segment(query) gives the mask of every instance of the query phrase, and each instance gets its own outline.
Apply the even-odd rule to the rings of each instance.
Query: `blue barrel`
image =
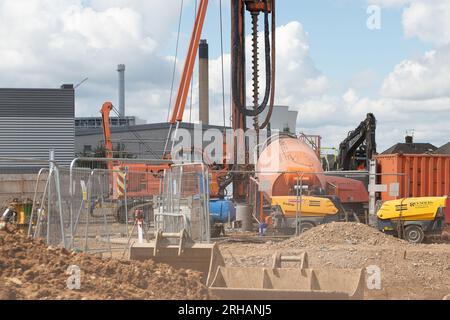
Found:
[[[236,217],[236,209],[232,201],[226,200],[210,200],[210,215],[212,223],[226,223],[230,220],[231,221],[235,221]]]

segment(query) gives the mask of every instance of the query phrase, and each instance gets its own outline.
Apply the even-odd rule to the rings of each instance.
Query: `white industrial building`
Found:
[[[270,126],[271,130],[277,130],[281,132],[287,132],[294,133],[296,132],[296,128],[298,115],[298,111],[293,111],[289,109],[289,106],[275,106],[270,120]],[[259,123],[261,124],[265,121],[269,108],[267,107],[261,114],[259,117]]]

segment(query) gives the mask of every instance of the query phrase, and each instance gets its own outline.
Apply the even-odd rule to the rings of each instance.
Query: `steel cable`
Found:
[[[177,62],[179,47],[179,42],[181,31],[181,26],[183,11],[184,0],[181,0],[180,12],[179,17],[178,29],[176,45],[175,56],[174,64],[173,68],[172,79],[170,95],[169,103],[168,107],[167,122],[169,122],[172,103],[174,86],[176,71]]]

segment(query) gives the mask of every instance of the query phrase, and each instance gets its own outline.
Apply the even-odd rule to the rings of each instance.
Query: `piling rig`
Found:
[[[257,148],[256,153],[259,157],[259,131],[267,127],[273,111],[275,90],[275,29],[276,25],[275,0],[265,0],[263,1],[231,1],[231,42],[232,50],[231,54],[232,84],[232,113],[233,131],[238,132],[245,132],[247,128],[247,117],[253,117],[253,126],[257,140]],[[250,13],[252,29],[252,53],[251,60],[253,109],[246,108],[246,61],[245,32],[246,12]],[[244,138],[238,134],[234,139],[234,171],[245,172],[254,170],[254,166],[249,164],[249,147]],[[263,100],[259,103],[260,92],[259,75],[259,57],[258,22],[263,15],[264,27],[265,88]],[[249,178],[246,174],[232,174],[227,182],[233,181],[234,201],[239,202],[245,202]],[[238,146],[243,146],[245,150],[245,162],[239,165],[238,152]],[[269,108],[265,121],[259,125],[259,116],[268,106]],[[271,27],[269,21],[271,19]]]
[[[249,146],[244,137],[244,133],[248,130],[247,125],[247,118],[252,118],[258,146],[259,142],[259,131],[267,127],[273,111],[275,88],[275,0],[238,0],[231,3],[232,87],[232,120],[234,132],[239,132],[234,138],[234,150],[233,161],[228,161],[226,153],[226,135],[224,131],[224,147],[223,162],[219,164],[208,164],[212,172],[211,176],[210,193],[211,198],[223,199],[226,194],[226,188],[233,182],[234,198],[235,202],[247,203],[247,191],[250,175],[235,172],[249,172],[254,170],[254,165],[249,164]],[[183,118],[184,113],[201,35],[208,6],[208,0],[202,0],[199,5],[175,102],[169,122],[170,124],[163,154],[163,159],[171,159],[178,130]],[[151,173],[151,177],[139,184],[142,186],[156,185],[154,179],[161,179],[161,173],[170,167],[167,163],[162,165],[114,164],[113,159],[113,148],[109,124],[109,114],[114,107],[111,102],[105,102],[102,107],[103,127],[107,158],[112,159],[108,163],[108,169],[114,169],[120,171],[126,168],[130,171],[134,171]],[[250,14],[252,27],[252,50],[251,63],[252,71],[253,109],[246,108],[246,76],[245,25],[247,12]],[[264,23],[265,91],[261,104],[259,100],[260,92],[259,77],[260,73],[258,25],[262,16]],[[266,118],[262,124],[259,123],[259,115],[264,111],[269,108]],[[112,174],[110,183],[113,191],[118,189],[116,179]],[[242,164],[238,158],[239,149],[244,149],[245,158]],[[156,194],[154,188],[147,187],[143,192]],[[119,221],[123,221],[123,210],[119,210],[122,214],[118,214]],[[137,196],[142,196],[141,192],[137,190]]]
[[[253,126],[257,139],[257,145],[259,145],[259,131],[267,127],[270,121],[274,105],[275,83],[275,0],[231,0],[231,43],[232,103],[232,120],[234,132],[247,132],[247,118],[253,118]],[[225,143],[223,164],[215,164],[213,168],[212,180],[213,188],[212,197],[223,198],[227,187],[233,182],[234,198],[236,202],[246,202],[246,191],[249,179],[248,174],[236,174],[231,171],[250,171],[255,168],[249,162],[249,147],[242,133],[234,136],[234,153],[232,161],[227,162],[226,147],[226,137],[224,131],[224,139]],[[167,153],[172,132],[175,127],[175,138],[180,124],[182,122],[189,88],[192,78],[192,73],[208,4],[208,0],[202,0],[199,6],[187,56],[185,63],[175,104],[170,121],[170,127],[164,152]],[[247,109],[246,104],[246,70],[245,31],[246,13],[250,13],[252,28],[252,54],[251,61],[252,71],[253,109]],[[264,22],[265,91],[261,104],[259,102],[260,91],[259,76],[259,53],[258,24],[262,15]],[[244,163],[240,163],[238,158],[239,148],[244,149],[245,156]],[[269,107],[265,121],[259,125],[259,115]]]
[[[364,269],[333,270],[308,268],[306,252],[300,257],[284,257],[280,254],[275,255],[273,268],[234,268],[226,267],[217,244],[197,243],[187,236],[185,229],[178,233],[158,229],[155,240],[148,243],[136,243],[130,249],[130,259],[137,260],[151,259],[158,263],[165,263],[177,268],[186,268],[201,272],[211,295],[218,298],[243,300],[250,299],[260,300],[287,299],[361,299],[364,294]],[[234,202],[249,205],[248,187],[255,172],[255,166],[250,164],[249,147],[244,134],[247,130],[247,118],[253,118],[253,126],[256,135],[269,124],[273,109],[275,88],[275,0],[231,0],[232,112],[232,121],[235,132],[234,139],[232,164],[225,162],[219,165],[209,166],[218,171],[212,178],[218,182],[218,195],[223,194],[226,187],[233,182]],[[192,77],[192,71],[208,1],[201,0],[187,58],[166,144],[166,151],[173,126],[177,129],[182,120],[187,96],[187,90]],[[252,68],[253,108],[246,108],[246,89],[245,21],[247,11],[250,13],[252,24],[252,55],[251,64]],[[260,104],[259,97],[259,70],[258,21],[262,14],[264,18],[265,65],[266,84],[264,96]],[[299,262],[301,268],[291,269],[282,267],[282,262]],[[269,106],[266,120],[259,125],[259,116]],[[173,212],[161,216],[163,223],[179,213]],[[242,148],[245,152],[245,160],[240,164],[239,153]],[[269,27],[269,15],[272,19],[272,28]],[[229,155],[224,154],[224,159],[230,159]],[[256,157],[259,157],[259,150],[256,150]]]
[[[269,124],[273,108],[275,87],[275,0],[232,0],[231,5],[231,51],[232,60],[231,65],[232,71],[232,126],[235,133],[233,137],[234,141],[226,141],[227,135],[224,131],[224,146],[223,163],[208,164],[211,174],[209,193],[210,198],[223,198],[227,187],[233,182],[234,201],[246,205],[250,202],[247,188],[250,182],[250,172],[254,171],[254,165],[250,165],[249,146],[244,134],[248,130],[246,118],[253,118],[253,125],[256,135]],[[185,265],[200,271],[205,275],[204,280],[207,285],[214,275],[214,268],[223,263],[215,245],[200,243],[193,243],[181,235],[171,233],[166,230],[158,230],[158,235],[154,242],[133,245],[130,250],[130,259],[144,260],[150,258],[156,261],[161,261],[180,268]],[[177,132],[182,121],[201,35],[208,4],[208,0],[201,0],[198,9],[187,55],[170,122],[169,130],[164,150],[165,157],[170,158],[169,154],[174,154],[174,147],[177,136]],[[251,59],[253,96],[253,108],[246,108],[246,82],[245,25],[247,13],[250,14],[252,26],[252,55]],[[261,17],[264,17],[265,77],[265,91],[261,104],[259,100],[259,62],[258,23]],[[269,107],[265,122],[259,125],[258,116]],[[227,144],[233,143],[233,155],[226,154]],[[244,149],[245,158],[241,162],[239,156]]]

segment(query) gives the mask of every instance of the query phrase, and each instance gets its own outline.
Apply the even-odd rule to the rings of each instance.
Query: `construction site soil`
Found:
[[[61,248],[47,247],[42,241],[34,241],[18,234],[12,233],[0,232],[0,300],[30,299],[47,300],[87,300],[96,299],[131,300],[135,299],[168,300],[184,299],[203,300],[208,298],[207,288],[201,283],[200,274],[193,271],[176,270],[166,265],[156,264],[150,261],[146,262],[127,261],[112,259],[103,259],[97,256],[74,253]],[[68,290],[67,281],[71,275],[68,271],[70,266],[78,266],[81,273],[81,286],[79,290]]]
[[[253,244],[222,242],[220,248],[227,265],[232,266],[248,266],[271,267],[273,255],[276,251],[292,255],[307,251],[310,268],[328,268],[332,269],[349,268],[366,268],[370,266],[378,266],[381,270],[381,278],[382,282],[380,290],[366,290],[365,299],[442,299],[450,293],[450,243],[414,245],[399,239],[384,234],[366,225],[354,223],[331,223],[314,228],[297,237],[281,242],[271,242],[260,244]]]
[[[14,233],[0,232],[0,299],[71,299],[75,300],[84,299],[209,299],[207,288],[201,284],[201,275],[193,271],[176,270],[168,266],[154,263],[101,258],[97,256],[70,252],[63,249],[48,247],[41,241],[35,241]],[[251,243],[230,239],[219,242],[219,248],[227,266],[244,267],[271,267],[274,253],[279,252],[294,255],[307,251],[310,267],[319,269],[364,268],[375,265],[381,269],[381,290],[366,290],[365,299],[442,299],[450,294],[450,243],[434,243],[415,245],[382,233],[366,225],[354,223],[331,223],[314,228],[299,236],[281,242],[269,241],[261,243]],[[81,290],[67,290],[68,269],[72,265],[79,266],[81,271]],[[296,267],[295,262],[285,266]]]

